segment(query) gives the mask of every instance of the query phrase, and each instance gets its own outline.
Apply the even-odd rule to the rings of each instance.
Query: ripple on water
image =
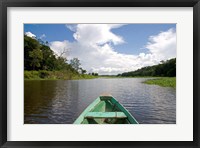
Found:
[[[25,93],[24,108],[25,114],[24,123],[43,124],[60,124],[69,124],[74,122],[74,121],[84,109],[100,95],[104,93],[108,93],[113,95],[138,121],[139,123],[146,124],[176,124],[176,90],[172,88],[162,87],[154,85],[149,85],[142,83],[147,78],[127,78],[123,79],[103,79],[81,80],[69,80],[64,81],[60,80],[56,81],[25,81],[24,85]]]

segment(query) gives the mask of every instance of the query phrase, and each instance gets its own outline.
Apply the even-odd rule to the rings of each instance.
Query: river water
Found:
[[[176,89],[168,87],[162,87],[155,85],[149,85],[142,83],[144,81],[149,78],[108,78],[110,79],[102,78],[97,79],[81,80],[29,80],[24,81],[24,124],[72,124],[82,111],[101,94],[110,94],[116,98],[136,119],[140,124],[176,124]]]

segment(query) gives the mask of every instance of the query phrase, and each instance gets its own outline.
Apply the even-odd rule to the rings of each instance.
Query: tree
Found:
[[[38,69],[41,65],[40,62],[42,61],[43,57],[42,51],[39,49],[34,49],[34,50],[29,52],[29,57],[32,58],[30,65],[34,68],[32,69],[35,70],[36,66]]]
[[[43,55],[43,59],[41,64],[41,68],[44,70],[54,70],[56,68],[55,65],[55,61],[57,60],[54,54],[54,53],[50,48],[50,47],[46,45],[42,45],[40,49],[42,50]]]
[[[64,48],[60,53],[59,57],[60,55],[60,57],[67,56],[68,53],[70,49]]]
[[[52,49],[49,46],[47,41],[45,42],[40,39],[28,37],[29,36],[24,35],[24,70],[37,70],[54,71],[54,70],[58,71],[62,71],[69,72],[69,74],[80,74],[78,73],[85,74],[86,72],[86,70],[82,69],[80,66],[81,64],[79,59],[77,58],[73,58],[71,61],[70,59],[70,64],[67,63],[67,58],[66,58],[68,50],[70,49],[64,48],[59,55],[56,55]],[[45,71],[43,74],[42,72],[42,77],[44,77],[46,76]]]
[[[80,69],[81,74],[85,74],[87,71],[81,68]]]
[[[30,52],[34,50],[34,49],[38,49],[40,48],[40,44],[39,43],[36,39],[29,37],[25,35],[24,38],[24,69],[27,70],[31,70],[34,68],[30,65],[34,64],[32,62],[32,58],[30,56]]]
[[[82,70],[82,74],[85,74],[87,71],[86,70]]]
[[[62,70],[67,69],[68,64],[67,63],[67,59],[64,57],[59,56],[59,58],[58,56],[55,62],[55,69],[58,70]]]
[[[78,72],[79,68],[80,70],[80,64],[81,66],[80,61],[78,58],[74,58],[70,60],[70,64],[72,67],[73,68]]]

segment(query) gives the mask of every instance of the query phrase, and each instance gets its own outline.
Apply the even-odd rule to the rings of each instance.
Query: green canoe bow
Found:
[[[134,117],[129,113],[129,111],[124,108],[113,96],[109,95],[104,95],[100,96],[83,111],[79,117],[75,120],[74,124],[138,124],[138,123]]]

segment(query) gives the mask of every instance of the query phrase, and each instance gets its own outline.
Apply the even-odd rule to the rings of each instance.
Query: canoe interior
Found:
[[[137,122],[127,110],[119,103],[112,97],[108,96],[110,97],[99,97],[83,111],[83,112],[74,123],[77,124],[137,124]],[[91,116],[87,116],[87,113],[91,114],[89,115]]]
[[[113,118],[115,119],[102,118],[98,119],[100,118],[84,118],[83,122],[81,123],[84,124],[129,124],[129,123],[127,119],[117,119]],[[89,112],[111,112],[122,111],[116,107],[114,107],[114,105],[108,100],[104,100],[106,101],[101,101]]]

